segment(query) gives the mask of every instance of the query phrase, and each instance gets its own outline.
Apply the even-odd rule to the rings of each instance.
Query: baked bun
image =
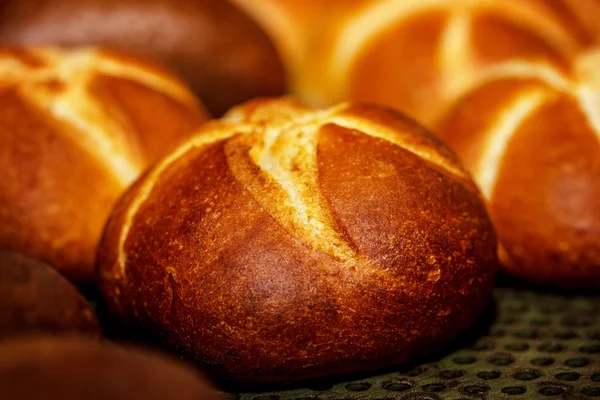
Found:
[[[494,0],[384,0],[369,2],[367,7],[359,8],[331,24],[331,29],[323,34],[319,46],[311,51],[311,59],[307,64],[301,86],[303,98],[314,104],[331,104],[345,99],[385,104],[403,111],[427,124],[443,112],[446,103],[470,84],[474,76],[487,67],[513,58],[543,60],[566,66],[568,59],[582,46],[577,36],[548,9],[531,7],[524,1],[513,1],[508,7],[506,1]]]
[[[502,65],[488,71],[472,90],[456,101],[437,127],[437,132],[461,157],[470,169],[484,194],[502,246],[501,260],[506,270],[512,274],[535,282],[556,284],[562,286],[600,286],[600,155],[600,75],[597,70],[600,60],[600,50],[582,55],[568,73],[548,65],[523,61]]]
[[[80,282],[92,279],[95,249],[112,205],[128,185],[151,163],[167,152],[206,119],[194,96],[172,76],[153,65],[125,55],[96,50],[63,51],[39,48],[35,49],[0,49],[0,172],[0,245],[45,261],[73,280]]]
[[[99,323],[94,313],[82,295],[64,278],[49,266],[15,253],[0,248],[0,343],[8,337],[38,332],[43,332],[55,334],[77,333],[92,337],[101,337],[101,331]]]
[[[292,90],[296,91],[298,77],[306,66],[305,63],[308,51],[320,40],[320,34],[331,22],[338,18],[343,18],[344,14],[355,8],[373,0],[331,0],[327,1],[319,0],[232,0],[232,2],[239,6],[251,16],[262,26],[272,39],[282,57],[288,73],[289,84]]]
[[[522,0],[525,2],[545,12],[548,10],[571,31],[583,42],[591,43],[600,41],[600,26],[598,22],[600,18],[600,0]]]
[[[396,363],[436,349],[474,321],[491,294],[496,264],[496,238],[480,195],[459,162],[439,141],[405,116],[376,106],[345,104],[318,112],[289,99],[254,100],[229,112],[225,118],[208,124],[134,185],[116,206],[98,250],[98,282],[104,298],[112,312],[158,332],[165,344],[208,366],[223,379],[246,382],[292,380],[359,371]]]
[[[265,33],[250,18],[227,1],[221,0],[5,0],[0,7],[0,44],[82,46],[112,47],[155,57],[182,77],[203,101],[210,112],[219,116],[231,107],[251,98],[262,96],[280,95],[284,89],[284,78],[283,68],[275,48]]]
[[[102,344],[92,341],[79,338],[57,338],[38,337],[6,341],[0,345],[0,391],[5,399],[33,400],[42,399],[78,400],[82,399],[97,400],[216,400],[222,398],[198,371],[188,367],[178,361],[151,352]]]

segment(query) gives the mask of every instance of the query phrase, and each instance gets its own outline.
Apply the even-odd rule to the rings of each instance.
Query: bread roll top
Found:
[[[90,49],[64,51],[53,48],[5,48],[0,51],[0,169],[3,173],[0,188],[0,243],[24,253],[43,259],[75,280],[90,280],[95,247],[111,206],[124,189],[137,178],[142,171],[185,137],[205,119],[201,106],[186,88],[172,75],[151,63],[119,53]]]

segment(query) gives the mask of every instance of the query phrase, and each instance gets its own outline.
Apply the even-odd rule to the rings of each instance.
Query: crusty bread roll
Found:
[[[496,258],[496,238],[480,195],[456,158],[436,139],[403,115],[375,106],[345,104],[317,112],[290,99],[252,101],[230,111],[224,119],[209,123],[134,185],[115,207],[98,250],[98,283],[111,312],[157,331],[167,345],[209,366],[223,379],[248,382],[293,380],[369,369],[400,362],[437,348],[473,322],[491,295]]]
[[[229,0],[243,9],[261,25],[273,40],[281,55],[288,72],[289,85],[292,91],[297,91],[298,77],[306,66],[305,62],[308,51],[321,39],[320,34],[331,22],[338,18],[343,18],[344,14],[372,0],[263,0],[259,1],[253,0]]]
[[[600,19],[600,0],[521,0],[545,12],[550,11],[553,15],[579,38],[584,43],[600,42],[600,25],[598,22]]]
[[[437,132],[459,154],[470,169],[489,203],[489,209],[502,245],[501,261],[508,272],[535,282],[556,284],[562,286],[600,286],[600,158],[600,51],[593,51],[579,57],[569,73],[548,65],[523,61],[498,66],[480,78],[475,87],[460,98],[437,124]]]
[[[32,333],[43,332],[54,334],[77,333],[92,337],[98,337],[102,335],[99,323],[94,313],[85,299],[68,281],[50,267],[22,255],[0,249],[0,343],[8,337]]]
[[[215,115],[220,115],[233,106],[254,97],[280,95],[284,89],[284,78],[283,68],[275,48],[265,33],[249,17],[225,0],[3,0],[0,5],[0,45],[51,45],[112,47],[155,57],[180,75],[203,101],[210,112]]]
[[[155,161],[206,119],[194,96],[172,76],[151,64],[120,54],[95,50],[61,51],[54,49],[0,49],[0,172],[0,244],[47,262],[73,280],[82,282],[92,278],[95,248],[113,203],[123,191],[149,164]]]
[[[427,124],[443,112],[445,104],[468,86],[475,75],[488,66],[515,58],[543,59],[565,66],[569,58],[582,46],[578,36],[556,17],[555,13],[545,8],[531,7],[527,2],[491,0],[383,0],[373,1],[331,24],[331,30],[323,34],[318,47],[312,50],[300,85],[301,95],[311,103],[330,104],[345,99],[375,102],[392,106],[409,114]]]
[[[42,399],[55,400],[166,400],[216,400],[222,398],[200,373],[176,360],[152,352],[101,344],[93,341],[69,337],[59,338],[34,337],[25,339],[13,339],[0,344],[0,391],[3,399],[34,400]]]

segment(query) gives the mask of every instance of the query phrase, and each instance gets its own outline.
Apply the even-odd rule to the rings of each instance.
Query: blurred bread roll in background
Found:
[[[98,283],[108,308],[116,315],[157,333],[165,345],[207,366],[222,379],[246,382],[287,381],[368,370],[405,361],[437,349],[475,321],[491,296],[496,267],[496,237],[478,190],[455,156],[431,134],[401,114],[379,107],[345,103],[326,110],[314,110],[288,98],[248,102],[230,111],[222,120],[210,122],[135,184],[117,204],[98,250]]]
[[[380,103],[397,108],[428,124],[442,112],[445,104],[468,86],[479,72],[492,65],[512,59],[546,60],[565,67],[569,58],[583,46],[582,38],[548,7],[538,7],[522,1],[476,0],[383,0],[369,2],[340,18],[332,19],[329,27],[312,49],[299,84],[300,95],[310,103],[319,105],[328,104],[347,99]]]
[[[226,0],[5,0],[0,3],[0,45],[43,45],[112,47],[153,57],[171,69],[187,82],[213,115],[219,116],[231,107],[251,98],[259,96],[275,96],[283,93],[285,78],[283,68],[275,48],[267,36],[256,23]]]
[[[0,187],[0,245],[45,261],[74,281],[83,282],[92,280],[95,248],[108,215],[117,198],[142,172],[206,119],[203,109],[191,92],[172,75],[151,63],[122,54],[97,50],[63,51],[51,48],[25,49],[0,49],[0,170],[2,174]]]
[[[600,286],[600,71],[600,50],[596,49],[578,56],[567,71],[548,64],[524,60],[507,63],[489,70],[473,88],[452,104],[445,116],[438,123],[435,130],[459,155],[471,171],[485,196],[502,245],[501,260],[505,269],[513,275],[535,282],[563,286]]]
[[[32,400],[42,399],[53,400],[165,400],[217,400],[222,398],[211,383],[198,371],[171,357],[152,351],[99,343],[88,339],[69,337],[54,338],[41,336],[8,340],[0,345],[0,392],[5,399]]]
[[[0,248],[0,343],[8,337],[42,333],[58,335],[71,334],[78,334],[97,338],[102,336],[100,325],[91,307],[77,289],[56,271],[49,266],[19,254]]]

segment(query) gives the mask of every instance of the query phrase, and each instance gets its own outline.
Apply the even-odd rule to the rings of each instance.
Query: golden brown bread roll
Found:
[[[99,323],[94,313],[85,299],[68,281],[50,267],[22,255],[0,249],[0,343],[8,337],[38,332],[43,332],[55,334],[76,333],[92,337],[98,337],[102,335]]]
[[[311,103],[330,104],[345,99],[375,102],[392,106],[428,123],[442,113],[447,102],[467,87],[478,72],[492,65],[515,58],[543,59],[565,67],[567,61],[582,45],[576,32],[572,31],[547,8],[531,7],[527,2],[519,1],[510,2],[495,0],[383,0],[369,2],[367,7],[359,8],[331,24],[331,29],[323,34],[318,46],[311,50],[311,59],[303,70],[305,74],[300,85],[301,95]]]
[[[543,12],[549,11],[584,43],[598,42],[600,39],[600,25],[598,22],[600,19],[600,0],[522,0]]]
[[[212,368],[223,379],[248,382],[292,380],[364,370],[401,362],[439,347],[474,321],[491,294],[496,258],[496,237],[477,189],[456,158],[440,142],[408,118],[389,110],[368,105],[346,104],[318,112],[287,98],[251,102],[230,111],[224,119],[208,123],[191,139],[168,156],[125,194],[114,210],[98,250],[98,281],[104,298],[112,312],[156,331],[167,345]]]
[[[0,392],[4,399],[35,400],[39,399],[56,400],[166,400],[217,400],[222,398],[199,372],[173,359],[152,352],[101,344],[96,342],[79,338],[59,338],[36,337],[25,339],[13,339],[0,344]]]
[[[562,286],[600,286],[600,155],[600,75],[597,70],[600,60],[600,50],[579,56],[570,72],[565,72],[548,65],[523,61],[498,66],[482,76],[476,86],[454,103],[444,118],[438,123],[437,132],[462,158],[473,174],[489,204],[489,209],[502,245],[501,260],[507,272],[535,282],[556,284]]]
[[[112,205],[125,188],[151,163],[167,152],[206,119],[194,96],[172,76],[153,65],[125,55],[96,50],[64,51],[41,49],[0,49],[0,178],[0,244],[25,254],[44,260],[71,279],[83,282],[92,278],[95,248]]]
[[[220,115],[233,106],[253,97],[279,95],[284,91],[284,72],[275,48],[266,35],[250,18],[225,0],[4,0],[0,6],[0,45],[44,45],[112,47],[155,57],[180,75],[203,101],[212,114]]]
[[[306,67],[305,62],[308,52],[320,39],[320,33],[333,21],[337,18],[342,18],[345,13],[372,0],[263,0],[259,1],[253,0],[229,0],[243,9],[257,21],[265,30],[278,48],[288,72],[288,79],[292,90],[296,91],[298,84],[297,80],[302,71]]]

